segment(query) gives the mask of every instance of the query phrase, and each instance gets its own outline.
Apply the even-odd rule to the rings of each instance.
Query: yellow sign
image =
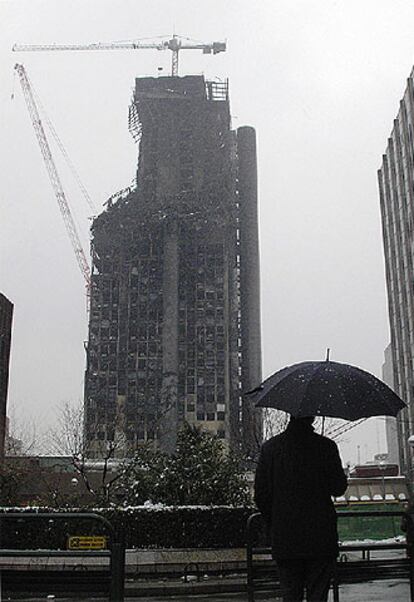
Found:
[[[106,549],[107,540],[106,536],[72,536],[68,538],[67,548],[70,550],[101,550]]]

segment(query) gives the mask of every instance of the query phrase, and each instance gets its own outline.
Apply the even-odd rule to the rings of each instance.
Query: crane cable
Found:
[[[345,424],[346,425],[340,425],[336,427],[331,431],[330,430],[328,434],[331,439],[337,439],[346,433],[367,421],[369,417],[364,417],[354,422]]]
[[[87,296],[89,293],[91,271],[78,234],[75,222],[63,189],[61,180],[54,161],[35,99],[30,81],[23,65],[17,63],[14,68],[18,73],[23,93],[29,114],[41,152],[57,202],[79,266],[87,285]]]
[[[51,120],[48,115],[42,102],[35,88],[32,88],[32,90],[45,122],[46,122],[52,135],[56,142],[73,176],[77,183],[86,203],[95,214],[97,213],[97,208],[94,202],[90,196],[78,173],[63,144]]]
[[[43,120],[47,125],[66,163],[79,187],[80,190],[85,201],[94,214],[97,214],[98,210],[94,202],[88,192],[67,152],[65,147],[45,109],[44,105],[41,100],[35,88],[31,86],[33,96],[35,97],[37,105],[42,115]],[[13,100],[15,95],[14,90],[15,84],[16,72],[14,69],[13,86],[13,90],[10,98]]]

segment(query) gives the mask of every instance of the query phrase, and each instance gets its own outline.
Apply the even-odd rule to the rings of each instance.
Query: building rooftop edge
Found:
[[[403,94],[400,100],[397,115],[393,120],[393,126],[388,137],[388,143],[386,147],[385,151],[382,156],[386,155],[389,147],[389,141],[392,140],[395,129],[396,122],[397,123],[399,123],[400,116],[401,110],[401,104],[404,99],[408,89],[408,83],[409,79],[414,80],[414,66],[413,66],[407,79]],[[382,162],[381,166],[378,171],[381,171],[383,163]]]
[[[0,302],[5,302],[12,306],[14,306],[13,302],[8,298],[7,299],[6,295],[1,292],[0,293]]]

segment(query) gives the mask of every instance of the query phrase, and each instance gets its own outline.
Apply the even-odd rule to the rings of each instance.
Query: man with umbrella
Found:
[[[306,588],[308,602],[323,602],[327,600],[338,551],[336,513],[331,496],[343,496],[347,487],[347,481],[335,442],[315,432],[312,425],[315,416],[331,416],[353,420],[366,416],[396,414],[405,404],[383,383],[370,374],[349,365],[327,362],[306,362],[285,368],[271,376],[257,389],[251,392],[257,407],[271,407],[291,413],[290,423],[284,432],[266,441],[262,446],[255,479],[255,501],[268,526],[272,541],[273,555],[277,562],[285,602],[302,602]]]

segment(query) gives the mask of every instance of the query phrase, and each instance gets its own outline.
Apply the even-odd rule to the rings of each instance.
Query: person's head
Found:
[[[295,424],[300,424],[308,426],[312,425],[315,419],[315,416],[303,417],[297,417],[291,416],[290,421],[290,423]]]

